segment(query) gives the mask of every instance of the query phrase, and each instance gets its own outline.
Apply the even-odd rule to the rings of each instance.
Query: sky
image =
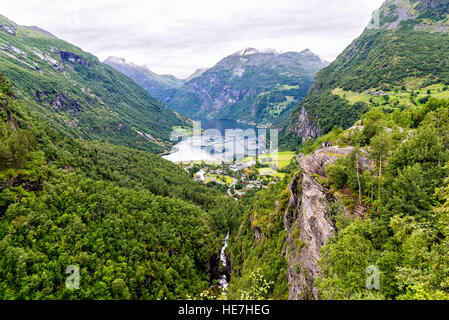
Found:
[[[160,74],[172,74],[180,78],[186,78],[198,68],[211,67],[223,58],[246,47],[262,48],[273,48],[279,51],[300,51],[307,48],[328,61],[333,61],[353,39],[361,34],[370,21],[373,11],[380,7],[384,0],[201,0],[85,0],[70,1],[50,0],[14,0],[11,6],[11,0],[0,0],[0,13],[21,25],[36,25],[98,57],[102,61],[110,56],[117,56],[139,65],[146,65],[153,71]]]

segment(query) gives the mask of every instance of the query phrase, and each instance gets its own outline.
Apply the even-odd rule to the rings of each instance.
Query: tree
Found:
[[[370,157],[377,162],[378,166],[378,199],[380,199],[380,193],[382,173],[382,162],[388,155],[390,151],[392,144],[392,140],[391,135],[385,132],[381,132],[381,133],[375,136],[371,140],[370,147]]]
[[[358,184],[358,198],[360,204],[362,200],[362,194],[360,178],[359,157],[360,150],[360,146],[362,145],[364,138],[363,132],[361,132],[357,127],[356,131],[355,129],[351,138],[353,144],[355,148],[355,154],[356,172]]]

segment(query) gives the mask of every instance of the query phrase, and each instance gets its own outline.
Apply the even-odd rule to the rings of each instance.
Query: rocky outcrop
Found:
[[[447,1],[435,0],[386,0],[378,12],[380,16],[379,18],[381,25],[379,26],[390,30],[399,29],[403,21],[415,20],[415,30],[434,32],[447,32],[447,25],[442,24],[443,21],[449,9],[449,5]],[[416,24],[418,20],[425,23]],[[436,29],[431,27],[436,25]],[[437,17],[443,17],[440,19]]]
[[[331,211],[328,204],[338,201],[328,189],[320,184],[314,179],[314,175],[325,175],[325,165],[335,162],[339,158],[347,155],[354,149],[348,148],[329,147],[317,150],[313,155],[299,156],[298,161],[303,171],[293,178],[288,187],[291,195],[288,208],[284,216],[284,226],[288,233],[287,243],[289,248],[287,253],[288,265],[287,273],[289,285],[289,299],[294,300],[318,299],[318,291],[314,284],[315,279],[321,275],[322,271],[318,264],[321,249],[328,239],[334,235],[335,227],[330,217]]]
[[[5,181],[0,182],[0,191],[2,191],[5,189],[13,187],[17,187],[21,186],[24,189],[28,191],[40,191],[42,188],[42,184],[40,180],[34,181],[31,180],[21,175],[18,175],[18,176],[14,178],[8,179]]]
[[[305,108],[302,108],[297,119],[296,119],[294,127],[287,129],[286,134],[293,132],[295,136],[301,138],[301,141],[305,141],[309,138],[314,138],[320,136],[321,132],[320,128],[315,125],[313,121],[310,117],[309,114]]]
[[[12,25],[0,24],[0,30],[2,30],[13,36],[16,36],[16,28],[13,26]]]
[[[62,60],[73,64],[79,64],[87,67],[91,67],[92,65],[80,56],[75,54],[71,52],[63,51],[59,51],[60,56]]]
[[[53,110],[58,111],[66,111],[72,115],[75,116],[84,111],[81,105],[75,100],[63,94],[58,94],[56,98],[51,101],[51,106]]]

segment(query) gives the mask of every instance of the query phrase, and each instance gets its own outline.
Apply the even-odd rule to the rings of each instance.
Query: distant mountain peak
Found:
[[[258,54],[278,54],[278,52],[274,49],[270,48],[264,49],[258,49],[250,47],[247,47],[246,49],[240,50],[233,54],[234,55],[240,56],[244,56]]]
[[[209,69],[207,68],[197,68],[195,72],[183,80],[188,81],[189,81],[200,76]]]
[[[183,85],[184,81],[179,79],[172,75],[158,74],[154,72],[146,65],[137,65],[131,62],[126,61],[124,58],[116,57],[112,56],[104,60],[104,64],[108,65],[131,78],[138,84],[149,92],[153,96],[161,101],[163,101],[169,97],[179,88]]]
[[[307,48],[307,49],[301,51],[300,53],[306,55],[315,55],[311,50]]]
[[[107,63],[105,62],[111,62],[123,64],[126,64],[126,60],[125,59],[120,57],[111,56],[109,57],[103,62]]]

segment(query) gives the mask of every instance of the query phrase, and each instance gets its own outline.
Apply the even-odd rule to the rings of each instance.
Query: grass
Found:
[[[296,153],[291,151],[286,151],[284,152],[279,152],[277,153],[278,161],[278,169],[282,169],[286,167],[290,164],[291,160],[295,158],[296,157]],[[276,176],[282,179],[285,175],[284,173],[281,173],[274,170],[270,168],[260,168],[259,171],[261,175],[265,175]],[[273,161],[269,161],[265,162],[267,159],[272,158],[272,154],[265,154],[258,157],[260,162],[269,164],[271,166]],[[252,161],[255,161],[255,157],[248,157],[242,160],[245,163]]]
[[[279,85],[278,83],[278,89],[281,90],[286,90],[299,89],[299,85]]]
[[[259,169],[260,175],[270,176],[277,177],[279,177],[281,179],[283,179],[286,174],[276,171],[271,168],[261,168]]]
[[[209,176],[220,182],[224,183],[229,186],[233,181],[232,177],[221,175],[210,174],[212,175],[207,175]]]
[[[415,105],[421,105],[420,99],[426,98],[427,96],[438,98],[449,98],[449,90],[444,90],[445,86],[442,84],[433,84],[422,88],[425,79],[421,78],[407,78],[404,83],[405,90],[397,88],[395,91],[383,91],[384,95],[380,95],[378,96],[369,94],[370,90],[376,92],[380,90],[375,89],[364,91],[366,92],[359,93],[351,91],[346,91],[340,88],[333,89],[332,93],[348,101],[352,105],[358,102],[363,102],[373,107],[377,107],[388,106],[393,108],[404,107],[411,107]],[[415,95],[412,97],[412,93]]]

